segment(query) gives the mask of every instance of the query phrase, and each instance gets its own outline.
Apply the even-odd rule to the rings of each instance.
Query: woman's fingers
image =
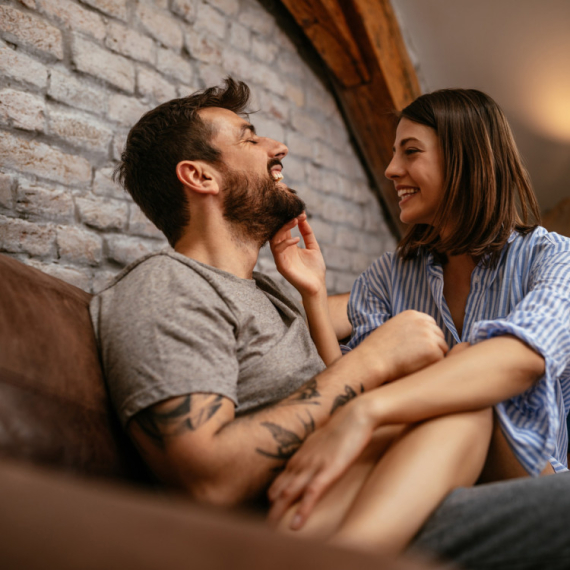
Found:
[[[313,476],[313,471],[307,471],[291,476],[286,472],[275,481],[268,493],[268,497],[273,503],[268,515],[268,520],[271,524],[275,524],[283,517],[286,512],[304,492],[304,490],[310,483]],[[284,477],[280,482],[281,477]]]

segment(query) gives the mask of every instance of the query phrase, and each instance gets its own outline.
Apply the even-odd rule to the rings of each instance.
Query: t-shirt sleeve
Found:
[[[570,352],[570,249],[568,240],[557,241],[546,235],[536,247],[535,256],[527,283],[527,291],[523,299],[504,319],[481,321],[474,326],[468,341],[473,344],[502,335],[514,335],[545,358],[545,375],[535,384],[522,394],[498,405],[497,411],[509,438],[524,444],[525,453],[519,454],[519,458],[529,473],[535,474],[553,452],[560,427],[560,416],[561,394],[569,391],[570,387],[560,385],[560,378],[569,364]],[[529,428],[535,433],[532,438],[528,438]]]
[[[136,413],[165,399],[196,392],[221,394],[237,404],[238,361],[236,354],[236,318],[209,282],[188,267],[176,268],[176,262],[168,260],[159,271],[143,273],[121,286],[110,290],[100,299],[98,328],[105,373],[113,402],[124,425]]]
[[[374,330],[391,318],[392,314],[389,291],[390,259],[390,254],[385,254],[377,260],[355,281],[349,298],[348,309],[348,316],[353,328],[351,339],[346,346],[341,347],[344,354],[358,345]]]

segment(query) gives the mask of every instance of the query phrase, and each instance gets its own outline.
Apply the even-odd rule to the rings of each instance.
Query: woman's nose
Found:
[[[398,161],[396,156],[394,155],[392,159],[388,165],[385,171],[385,175],[388,179],[393,180],[401,175],[401,166]]]

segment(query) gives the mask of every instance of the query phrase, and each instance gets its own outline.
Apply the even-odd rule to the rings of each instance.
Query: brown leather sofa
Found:
[[[24,569],[142,569],[194,567],[204,569],[232,568],[254,570],[261,568],[375,568],[399,569],[428,568],[423,562],[399,560],[336,549],[314,542],[273,534],[258,520],[245,513],[225,513],[198,506],[185,497],[157,489],[128,439],[123,435],[109,405],[88,312],[89,294],[4,255],[0,255],[0,567]]]

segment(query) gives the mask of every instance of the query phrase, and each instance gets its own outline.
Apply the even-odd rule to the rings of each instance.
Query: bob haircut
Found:
[[[445,262],[447,255],[469,254],[476,258],[485,257],[489,265],[495,265],[513,229],[524,234],[533,230],[540,223],[540,210],[527,171],[523,165],[510,128],[504,114],[492,98],[478,90],[444,89],[420,96],[402,111],[398,116],[434,129],[442,147],[444,188],[441,203],[436,213],[433,226],[424,224],[414,224],[399,243],[398,252],[403,259],[413,259],[423,247]],[[444,225],[450,230],[444,239],[439,236],[439,229]]]

